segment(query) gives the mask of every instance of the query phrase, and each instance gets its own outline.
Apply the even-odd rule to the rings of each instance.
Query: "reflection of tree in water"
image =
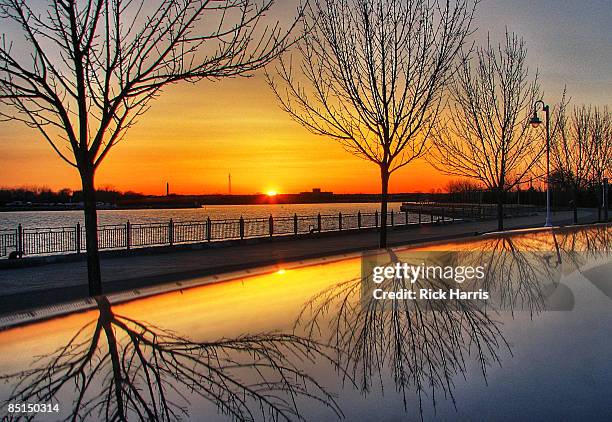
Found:
[[[569,310],[573,308],[574,300],[572,291],[561,282],[562,273],[572,272],[595,260],[611,256],[611,238],[609,232],[609,227],[604,225],[585,228],[565,228],[548,231],[539,235],[515,236],[496,236],[482,241],[480,252],[466,254],[468,262],[484,262],[488,263],[485,279],[477,285],[496,294],[496,307],[501,310],[529,310],[532,314],[548,310]],[[600,290],[606,280],[591,280]],[[608,289],[603,289],[606,294]]]
[[[115,314],[106,297],[97,298],[100,317],[80,329],[65,346],[36,362],[33,369],[2,377],[6,381],[17,380],[12,396],[6,402],[58,402],[53,399],[65,389],[75,388],[73,411],[66,419],[145,420],[173,421],[188,415],[189,394],[213,402],[220,412],[236,420],[253,420],[259,414],[263,419],[280,420],[303,420],[297,405],[297,400],[303,398],[314,400],[327,406],[339,417],[342,413],[332,396],[313,378],[293,363],[328,358],[319,343],[293,335],[279,334],[254,335],[211,342],[194,342],[173,332]]]
[[[374,299],[372,295],[362,295],[362,284],[370,281],[357,278],[335,284],[318,293],[306,303],[296,323],[296,328],[304,330],[311,339],[328,333],[330,345],[338,349],[340,369],[365,393],[369,393],[376,383],[384,390],[385,371],[390,370],[397,391],[402,394],[405,410],[408,396],[413,391],[418,398],[421,417],[423,416],[423,400],[430,395],[434,409],[440,394],[456,403],[453,392],[455,375],[466,375],[469,357],[475,357],[486,380],[486,371],[490,364],[500,362],[497,352],[502,345],[509,348],[497,324],[474,301],[450,300],[398,300],[386,301]],[[382,285],[384,290],[397,291],[401,289],[442,288],[444,282],[440,280],[420,280],[416,286],[404,278],[397,277]],[[398,260],[391,251],[393,263]]]
[[[558,240],[557,245],[561,251],[564,258],[576,268],[583,266],[587,261],[605,257],[610,257],[612,254],[612,238],[609,225],[597,225],[592,226],[587,229],[572,229],[560,231],[556,238]]]
[[[559,236],[558,246],[564,261],[564,271],[569,272],[578,271],[605,295],[612,300],[612,278],[608,276],[610,272],[609,267],[612,257],[612,238],[609,225],[598,225],[580,230],[564,230]]]
[[[458,284],[450,280],[438,278],[418,279],[414,285],[407,278],[395,277],[375,286],[370,279],[358,278],[337,283],[321,291],[307,302],[295,325],[305,331],[311,339],[328,333],[330,344],[339,350],[340,367],[364,393],[369,393],[377,383],[382,390],[385,371],[391,371],[395,387],[402,395],[406,409],[408,393],[415,392],[422,418],[424,401],[429,396],[435,410],[438,397],[450,398],[456,407],[453,378],[460,376],[466,377],[470,360],[477,362],[486,382],[487,370],[491,364],[501,364],[498,352],[501,346],[511,352],[498,323],[491,317],[501,310],[513,312],[515,308],[528,309],[532,315],[546,309],[546,298],[559,283],[558,254],[554,252],[542,253],[526,242],[508,237],[492,238],[479,252],[454,253],[434,252],[434,260],[445,265],[477,266],[487,263],[484,279]],[[481,300],[375,300],[371,290],[377,287],[390,291],[429,289],[447,291],[451,288],[458,288],[463,291],[476,291],[482,289],[497,297],[493,305]],[[399,262],[417,266],[423,263],[424,252],[416,253],[409,251],[397,254],[389,249],[390,260],[375,265],[387,265]]]
[[[507,310],[511,312],[515,310],[527,310],[532,314],[541,312],[547,309],[546,300],[559,285],[561,260],[560,255],[555,251],[544,251],[528,237],[513,236],[497,236],[482,241],[480,251],[463,254],[460,259],[461,265],[485,265],[485,277],[481,280],[473,280],[463,285],[462,289],[468,290],[481,288],[492,294],[495,310]]]

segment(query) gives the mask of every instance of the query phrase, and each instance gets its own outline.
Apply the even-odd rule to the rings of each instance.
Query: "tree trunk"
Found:
[[[602,189],[603,184],[600,185],[599,179],[600,181],[601,179],[602,178],[597,178],[598,182],[596,182],[595,186],[595,190],[597,194],[597,207],[598,215],[597,220],[598,222],[602,222],[602,215],[603,193],[603,187]]]
[[[504,192],[505,192],[503,188],[498,188],[497,197],[497,212],[498,226],[498,230],[500,231],[504,230],[504,213],[503,209],[504,201]]]
[[[381,223],[380,227],[379,248],[387,248],[387,221],[388,199],[388,187],[389,179],[390,175],[387,168],[381,167]]]
[[[573,216],[573,223],[576,224],[578,223],[577,199],[578,195],[578,188],[574,185],[572,192],[572,196]]]
[[[102,294],[102,289],[100,263],[100,259],[98,247],[97,215],[95,189],[94,184],[94,171],[83,171],[81,175],[83,194],[85,222],[87,261],[88,276],[89,296],[96,296]]]

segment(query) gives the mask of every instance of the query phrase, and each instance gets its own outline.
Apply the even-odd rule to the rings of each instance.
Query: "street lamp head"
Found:
[[[534,113],[529,122],[533,128],[537,128],[542,122],[540,118],[538,117],[537,110],[534,109]]]

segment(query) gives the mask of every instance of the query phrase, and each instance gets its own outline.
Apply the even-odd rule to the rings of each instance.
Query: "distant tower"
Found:
[[[231,177],[231,173],[228,173],[228,194],[231,195],[232,193]]]
[[[169,182],[167,182],[166,185],[166,196],[169,196],[169,191],[170,193],[169,188]]]

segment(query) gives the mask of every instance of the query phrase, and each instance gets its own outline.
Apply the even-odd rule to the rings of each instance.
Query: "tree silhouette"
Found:
[[[572,193],[573,221],[578,224],[578,212],[577,212],[579,193],[587,188],[592,175],[592,160],[599,155],[596,150],[597,146],[593,132],[594,128],[594,113],[591,107],[581,106],[583,107],[575,107],[571,116],[567,115],[565,107],[561,107],[556,114],[558,128],[552,146],[551,157],[555,172],[563,185],[570,188]]]
[[[461,0],[450,2],[435,0],[313,0],[306,6],[303,33],[296,46],[300,56],[299,73],[294,71],[293,61],[281,59],[275,74],[269,73],[268,80],[278,99],[281,107],[298,123],[313,133],[337,140],[349,152],[379,166],[381,181],[381,198],[380,247],[387,247],[387,211],[389,178],[392,174],[426,153],[425,142],[439,113],[444,89],[449,77],[456,68],[456,57],[469,32],[476,2]]]
[[[487,45],[476,50],[475,58],[470,58],[468,54],[464,54],[462,64],[455,76],[451,91],[450,109],[446,118],[440,121],[437,130],[433,132],[433,148],[430,162],[443,173],[471,178],[483,184],[497,195],[498,230],[503,230],[503,206],[505,193],[526,179],[545,151],[545,145],[534,131],[530,130],[528,122],[533,110],[533,105],[540,95],[537,75],[530,81],[526,60],[527,51],[524,41],[514,34],[506,32],[504,43],[494,46],[487,39]]]
[[[0,103],[10,107],[0,109],[0,120],[19,121],[37,130],[63,160],[79,172],[84,196],[87,258],[90,295],[96,295],[102,292],[98,247],[96,201],[94,179],[95,173],[111,149],[125,137],[126,132],[147,109],[166,86],[182,81],[195,82],[202,79],[216,79],[246,74],[262,67],[280,54],[287,47],[288,33],[277,25],[267,26],[262,20],[275,0],[157,0],[152,2],[141,0],[98,0],[83,2],[68,0],[49,0],[46,6],[23,0],[0,0],[0,15],[3,28],[11,25],[21,31],[11,38],[4,33],[0,47]]]
[[[600,203],[603,197],[600,186],[605,177],[610,177],[610,172],[612,169],[612,114],[607,107],[600,108],[595,106],[593,110],[591,132],[593,146],[589,162],[591,170],[591,181],[599,193]],[[599,220],[601,221],[601,206],[598,205]]]

